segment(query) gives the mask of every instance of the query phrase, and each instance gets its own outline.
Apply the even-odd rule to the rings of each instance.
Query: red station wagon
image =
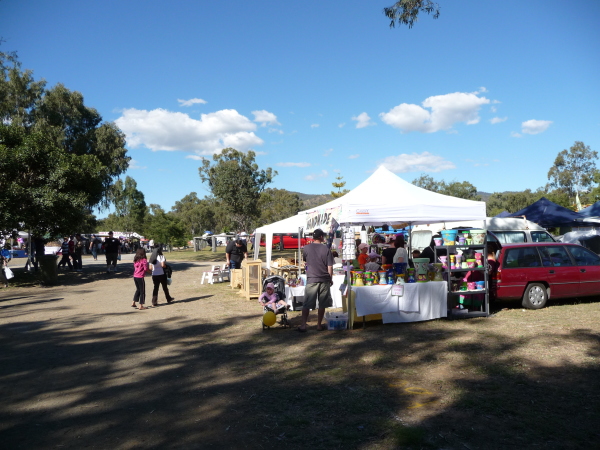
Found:
[[[600,295],[600,256],[581,246],[574,244],[542,242],[535,243],[502,244],[499,252],[497,273],[492,281],[492,297],[499,300],[522,299],[522,305],[527,308],[536,309],[544,307],[550,298],[567,298]]]

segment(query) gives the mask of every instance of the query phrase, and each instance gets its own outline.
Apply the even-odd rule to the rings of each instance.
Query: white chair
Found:
[[[221,279],[221,281],[225,281],[225,279],[230,282],[231,281],[230,276],[230,269],[228,268],[226,263],[224,263],[220,271]]]
[[[220,268],[217,264],[216,266],[212,266],[211,271],[205,271],[202,273],[201,284],[204,284],[205,279],[209,284],[214,284],[215,280],[217,282],[221,282],[223,281],[223,277],[222,277]]]

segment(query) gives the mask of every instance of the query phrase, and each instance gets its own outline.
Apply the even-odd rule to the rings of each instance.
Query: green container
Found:
[[[39,263],[41,276],[41,280],[44,285],[56,285],[58,282],[58,264],[57,262],[59,257],[55,255],[45,255],[39,259]]]

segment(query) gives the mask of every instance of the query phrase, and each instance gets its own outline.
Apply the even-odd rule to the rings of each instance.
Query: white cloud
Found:
[[[137,169],[145,169],[148,167],[146,166],[140,166],[138,161],[134,159],[129,160],[129,164],[128,168],[136,170]]]
[[[278,129],[274,128],[269,128],[268,132],[271,133],[276,133],[281,135],[284,134],[283,130]]]
[[[332,148],[325,150],[323,154],[323,156],[327,157],[328,156],[333,152],[333,148]]]
[[[403,103],[393,108],[388,112],[379,114],[382,121],[387,124],[408,133],[414,131],[429,133],[451,129],[453,125],[463,122],[469,125],[479,123],[479,111],[482,105],[490,103],[490,100],[484,97],[479,97],[477,93],[466,93],[457,92],[428,98],[420,105]]]
[[[544,120],[528,120],[521,124],[522,128],[521,132],[525,134],[529,134],[533,135],[541,133],[545,131],[553,122]]]
[[[315,123],[313,124],[311,124],[311,128],[317,128],[321,125]]]
[[[350,155],[349,154],[348,159],[355,159],[361,156],[358,154],[352,154],[354,155]]]
[[[281,125],[277,120],[276,115],[272,113],[265,110],[257,110],[252,112],[254,116],[254,122],[260,123],[262,127],[269,125]]]
[[[311,164],[307,162],[281,162],[276,164],[276,165],[282,167],[297,167],[302,168],[311,166]]]
[[[505,117],[504,118],[496,117],[495,117],[490,120],[491,125],[492,124],[494,124],[501,123],[507,120],[509,118]]]
[[[240,151],[244,151],[263,144],[263,140],[254,134],[257,125],[235,110],[229,109],[201,115],[199,121],[183,113],[159,109],[149,111],[132,108],[123,111],[121,116],[115,122],[127,137],[127,143],[130,148],[135,148],[143,145],[153,151],[186,151],[193,152],[199,155],[207,155],[215,153],[226,147],[233,147]]]
[[[444,170],[453,169],[457,167],[451,161],[445,160],[442,156],[434,155],[428,152],[424,152],[420,154],[415,153],[409,154],[402,154],[385,158],[380,162],[387,168],[394,173],[417,172],[440,172]]]
[[[351,120],[356,121],[357,121],[356,127],[357,129],[364,128],[370,126],[376,125],[375,123],[371,121],[371,119],[367,113],[363,112],[357,116],[351,118]]]
[[[517,138],[521,138],[523,136],[519,133],[515,132],[511,132],[510,136],[513,137]]]
[[[317,179],[326,177],[329,175],[328,174],[327,170],[323,169],[321,173],[311,174],[304,177],[304,180],[309,181],[313,181]]]
[[[497,112],[497,108],[495,106],[491,106],[490,108],[491,112],[495,113]]]
[[[342,128],[347,124],[345,123],[341,123],[337,126],[340,128]]]
[[[180,106],[192,106],[195,104],[204,104],[208,103],[204,100],[199,98],[195,98],[187,100],[177,99],[178,103],[179,101]]]

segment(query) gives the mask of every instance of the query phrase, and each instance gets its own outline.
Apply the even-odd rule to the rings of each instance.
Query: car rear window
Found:
[[[498,241],[505,244],[512,243],[517,243],[526,242],[525,233],[521,231],[493,231],[494,235],[498,238]]]
[[[545,247],[537,247],[542,257],[542,264],[545,266],[572,266],[573,263],[569,255],[564,247],[560,246],[549,246]]]
[[[582,247],[568,246],[569,251],[575,260],[577,265],[600,265],[600,257],[596,254]]]
[[[518,247],[520,248],[507,249],[503,265],[504,268],[514,268],[537,267],[541,267],[541,260],[536,248],[530,247]]]
[[[555,242],[551,235],[544,231],[531,231],[531,235],[533,243],[534,242]]]

